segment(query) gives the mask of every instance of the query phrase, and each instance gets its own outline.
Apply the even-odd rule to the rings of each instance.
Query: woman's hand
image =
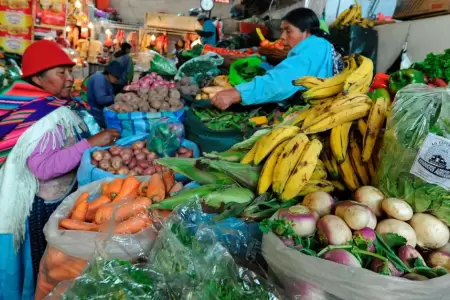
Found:
[[[219,109],[221,110],[225,110],[229,108],[232,104],[236,104],[241,102],[241,97],[240,92],[233,88],[231,89],[224,90],[220,92],[219,92],[215,95],[211,101],[211,103]]]
[[[92,147],[102,147],[112,145],[120,136],[120,132],[115,129],[107,129],[93,136],[88,138],[87,140]]]

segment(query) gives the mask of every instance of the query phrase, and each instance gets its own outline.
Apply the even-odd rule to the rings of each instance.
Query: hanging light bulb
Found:
[[[71,31],[71,27],[69,26],[66,27],[66,32],[70,32]]]
[[[75,4],[75,8],[80,9],[82,8],[82,3],[78,0],[76,0],[74,6]]]
[[[91,29],[93,28],[93,23],[91,22],[88,23],[88,28]]]
[[[105,32],[106,35],[111,35],[112,33],[110,29],[106,29]]]
[[[156,37],[153,33],[151,36],[151,41],[155,41]]]

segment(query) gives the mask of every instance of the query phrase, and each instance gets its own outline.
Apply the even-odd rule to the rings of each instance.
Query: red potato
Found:
[[[129,168],[132,169],[135,167],[136,167],[137,163],[137,162],[136,158],[132,158],[130,161],[130,163],[128,165]]]
[[[112,168],[116,169],[117,170],[122,167],[123,163],[122,158],[119,156],[113,156],[111,159],[111,164]]]
[[[143,171],[142,175],[153,175],[156,171],[155,167],[152,166],[147,168]]]
[[[143,153],[147,155],[151,153],[151,151],[146,148],[143,148],[142,150],[142,154]]]
[[[156,164],[155,167],[156,173],[157,173],[161,174],[162,172],[162,166],[158,164]]]
[[[135,150],[138,149],[143,149],[145,146],[145,142],[143,141],[140,141],[136,142],[130,147]]]
[[[106,151],[104,151],[103,154],[103,160],[110,160],[112,157],[111,153],[110,153]]]
[[[136,171],[132,170],[131,169],[128,173],[129,176],[139,176],[139,175]]]
[[[131,161],[132,157],[133,159],[133,154],[125,153],[121,155],[121,158],[125,161]]]
[[[134,167],[133,171],[135,171],[138,175],[142,175],[144,170],[145,169],[140,168],[142,167],[137,166],[135,167]]]
[[[188,149],[184,147],[180,147],[177,152],[180,154],[182,154],[186,153]]]
[[[122,147],[118,146],[111,146],[110,150],[109,148],[110,153],[114,156],[120,155],[120,154],[123,149]]]
[[[98,167],[99,163],[99,162],[93,159],[91,159],[91,164],[95,166],[96,167]]]
[[[105,170],[106,171],[113,174],[117,174],[117,171],[111,167]]]
[[[149,168],[150,164],[148,161],[144,160],[138,160],[137,162],[137,166],[142,167],[140,168],[145,169]]]
[[[127,167],[123,166],[117,169],[117,174],[122,175],[128,175],[129,169]]]
[[[125,148],[121,151],[120,155],[121,155],[123,159],[123,155],[127,154],[131,156],[132,154],[133,156],[133,150],[129,148]]]
[[[98,161],[96,162],[100,162],[103,158],[103,155],[104,151],[98,150],[96,151],[94,151],[92,155],[93,160]]]
[[[136,149],[133,151],[134,155],[138,155],[138,154],[142,153],[141,149]]]
[[[111,164],[109,159],[104,159],[99,162],[99,167],[104,170],[107,170],[111,168]]]
[[[146,159],[146,154],[145,154],[141,152],[139,152],[139,153],[135,155],[135,158],[138,160],[136,161],[141,161]]]
[[[147,155],[147,159],[148,161],[152,161],[159,158],[157,154],[154,152],[149,152]]]

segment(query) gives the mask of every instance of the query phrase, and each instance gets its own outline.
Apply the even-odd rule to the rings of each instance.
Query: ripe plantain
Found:
[[[353,122],[348,122],[341,125],[332,128],[330,136],[330,146],[332,153],[338,164],[342,163],[345,159],[347,155],[348,148],[349,142],[349,133]]]
[[[369,176],[368,171],[365,164],[362,160],[361,155],[361,150],[359,146],[358,142],[354,134],[351,134],[350,141],[350,158],[353,168],[356,172],[360,181],[363,185],[368,185],[370,184],[370,180]]]
[[[333,192],[335,189],[335,187],[332,182],[325,180],[314,180],[312,179],[308,181],[308,182],[302,189],[297,196],[305,196],[311,193],[321,191],[329,193]]]
[[[321,84],[325,81],[324,79],[311,76],[305,76],[303,77],[302,77],[293,81],[293,85],[296,86],[302,86],[308,89],[314,88],[315,87]]]
[[[345,81],[344,87],[343,88],[344,94],[349,93],[351,87],[353,86],[367,81],[367,76],[370,76],[370,80],[371,82],[373,76],[374,66],[372,60],[368,58],[358,54],[357,59],[359,63],[359,67],[354,72],[349,75]]]
[[[320,153],[322,149],[322,144],[318,139],[314,139],[308,143],[302,154],[285,185],[284,189],[281,195],[281,199],[285,201],[289,200],[297,196],[310,179],[313,173],[318,161]]]
[[[274,170],[279,157],[284,148],[288,142],[289,141],[285,141],[278,145],[266,161],[261,171],[258,183],[258,194],[260,195],[264,193],[269,189],[272,184]]]
[[[348,154],[345,160],[344,160],[342,164],[339,165],[340,175],[341,178],[344,182],[348,189],[352,191],[356,191],[361,185],[355,172],[352,166],[349,155]]]
[[[255,155],[257,148],[258,141],[255,144],[247,153],[241,160],[240,163],[243,164],[252,164],[254,160]]]
[[[367,123],[367,129],[365,132],[363,139],[363,147],[362,160],[365,162],[369,161],[376,143],[379,134],[381,129],[384,124],[386,118],[387,104],[386,99],[382,98],[378,98],[372,108],[369,115]]]
[[[282,142],[293,137],[298,133],[300,129],[295,126],[279,126],[274,128],[271,132],[265,135],[258,140],[258,144],[255,155],[254,160],[254,164],[257,165],[261,163],[273,150],[278,145]]]

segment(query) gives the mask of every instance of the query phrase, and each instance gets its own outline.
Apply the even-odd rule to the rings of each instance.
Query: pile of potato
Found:
[[[186,95],[194,96],[199,92],[199,88],[198,84],[194,83],[192,78],[188,77],[184,76],[186,77],[182,77],[176,84],[176,86],[181,93],[181,94]]]
[[[145,147],[145,141],[137,141],[129,147],[115,146],[110,147],[108,150],[98,150],[93,152],[91,158],[91,163],[96,167],[116,175],[128,175],[132,176],[145,175],[152,175],[158,172],[164,171],[162,166],[159,165],[153,162],[160,157],[154,152],[152,152]],[[193,157],[193,150],[184,147],[180,147],[177,151],[176,156],[181,157],[189,158]]]

